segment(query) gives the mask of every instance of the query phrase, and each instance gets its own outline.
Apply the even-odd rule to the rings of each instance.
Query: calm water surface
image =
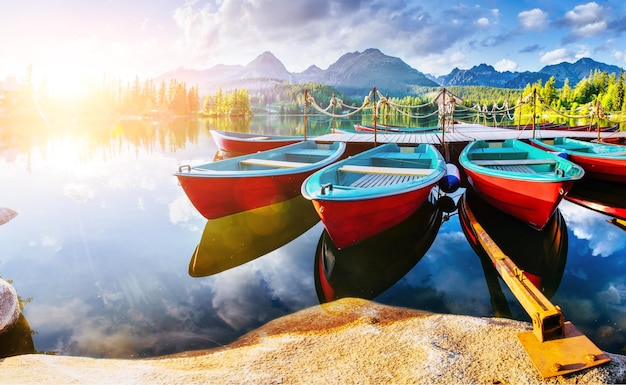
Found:
[[[0,227],[0,276],[12,282],[22,299],[32,298],[23,308],[38,351],[77,356],[104,357],[146,357],[224,345],[271,320],[336,297],[358,296],[382,303],[438,312],[479,316],[507,315],[528,322],[529,318],[502,282],[498,282],[505,304],[494,305],[493,275],[484,266],[461,229],[458,212],[444,213],[433,207],[358,250],[334,250],[308,202],[297,199],[272,207],[213,221],[204,220],[193,208],[172,174],[180,165],[212,162],[217,151],[207,129],[214,128],[263,133],[301,134],[303,120],[260,117],[248,124],[231,121],[202,121],[183,119],[164,121],[69,120],[44,122],[0,122],[0,206],[20,211],[17,217]],[[559,207],[561,237],[558,242],[565,250],[543,277],[550,298],[577,327],[602,349],[621,354],[626,342],[626,268],[624,264],[626,232],[611,222],[611,217],[565,200]],[[310,133],[328,133],[329,121],[311,121]],[[515,237],[526,233],[502,219],[502,227]]]

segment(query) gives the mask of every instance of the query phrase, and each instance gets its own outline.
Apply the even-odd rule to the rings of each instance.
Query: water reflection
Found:
[[[410,217],[399,224],[357,244],[340,250],[333,243],[328,233],[324,230],[319,240],[315,254],[314,271],[316,291],[320,304],[344,297],[374,298],[393,285],[418,263],[431,246],[442,223],[442,212],[430,198]]]
[[[494,284],[493,275],[497,273],[491,264],[491,260],[478,240],[473,228],[472,218],[480,225],[502,251],[506,255],[523,271],[525,276],[539,288],[547,298],[551,298],[557,290],[560,284],[566,264],[568,248],[568,235],[565,221],[559,210],[555,212],[542,231],[537,231],[530,228],[518,220],[494,208],[479,197],[472,190],[468,189],[459,201],[459,215],[462,228],[470,245],[480,257],[484,267],[485,273],[492,296],[500,297]],[[497,301],[499,305],[494,307],[502,308],[506,301]],[[503,309],[504,315],[508,312]]]
[[[193,277],[201,277],[216,274],[248,262],[283,246],[299,236],[318,222],[319,218],[312,204],[302,196],[298,196],[287,201],[224,217],[207,221],[199,244],[194,252],[189,265],[189,274]]]
[[[566,199],[577,204],[595,211],[600,212],[626,221],[626,184],[608,181],[592,180],[584,179],[576,183],[565,198]]]

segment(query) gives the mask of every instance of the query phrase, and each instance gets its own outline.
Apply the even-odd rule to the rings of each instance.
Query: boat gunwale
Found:
[[[563,172],[563,175],[559,175],[555,172],[524,172],[502,169],[496,169],[475,162],[475,159],[470,159],[469,156],[478,142],[489,142],[502,143],[508,141],[512,141],[512,139],[506,139],[507,140],[495,141],[477,140],[469,143],[462,151],[459,156],[459,163],[462,167],[484,175],[496,178],[502,176],[503,178],[536,183],[544,183],[548,182],[557,183],[561,183],[569,181],[575,181],[583,178],[585,173],[583,168],[570,160],[557,156],[559,155],[542,150],[518,140],[513,139],[521,145],[514,144],[513,148],[518,147],[526,148],[531,152],[536,154],[536,150],[544,152],[542,162],[552,160],[556,164],[555,168],[558,169],[560,165],[567,165],[574,173]],[[527,160],[536,159],[533,155],[526,158]],[[524,159],[516,159],[522,163]],[[495,163],[498,159],[493,159]],[[501,161],[505,159],[499,159]]]
[[[432,188],[445,174],[446,170],[444,158],[432,144],[419,144],[428,148],[427,152],[431,161],[436,161],[436,166],[432,168],[433,171],[428,175],[399,183],[385,185],[372,187],[354,187],[349,185],[337,184],[333,184],[333,189],[332,194],[321,194],[321,186],[326,185],[319,180],[322,174],[339,172],[340,168],[360,159],[365,159],[372,154],[379,153],[386,153],[385,148],[394,148],[401,147],[394,143],[388,143],[360,153],[354,156],[335,163],[324,168],[311,175],[303,182],[301,194],[306,198],[310,200],[343,202],[348,201],[360,201],[386,198],[410,192],[424,188]],[[318,179],[314,183],[318,187],[313,191],[309,191],[305,188],[311,184],[314,179]]]
[[[211,165],[217,163],[227,164],[232,163],[233,165],[238,164],[248,159],[252,159],[261,157],[267,154],[285,151],[286,152],[290,149],[302,147],[304,142],[316,143],[312,140],[296,143],[278,148],[255,153],[242,155],[236,157],[213,162],[206,163],[195,167],[190,166],[189,172],[178,171],[174,173],[175,176],[189,178],[230,178],[253,177],[268,177],[282,175],[298,174],[317,170],[333,163],[340,159],[344,155],[347,145],[343,142],[332,142],[337,144],[337,149],[333,150],[332,154],[325,158],[316,162],[309,163],[305,166],[293,167],[279,167],[264,169],[253,170],[229,169],[222,170],[202,169],[200,167],[206,165]]]

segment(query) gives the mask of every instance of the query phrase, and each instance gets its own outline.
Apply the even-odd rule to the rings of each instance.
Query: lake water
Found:
[[[218,152],[207,130],[215,128],[264,133],[301,134],[302,118],[257,117],[250,123],[180,119],[166,121],[74,119],[52,122],[0,122],[0,206],[17,210],[20,215],[0,227],[0,277],[11,282],[26,303],[23,312],[33,332],[32,338],[37,351],[67,355],[97,357],[147,357],[224,345],[271,320],[337,297],[356,296],[387,304],[437,312],[487,317],[500,314],[526,321],[530,319],[507,288],[476,253],[463,231],[457,211],[442,212],[433,206],[360,248],[336,250],[328,239],[309,202],[297,199],[276,206],[209,222],[197,213],[172,175],[180,165],[212,162]],[[626,233],[607,215],[564,200],[550,236],[538,237],[500,217],[495,225],[511,245],[529,254],[528,261],[541,277],[546,295],[563,310],[564,316],[603,350],[622,354],[626,343]],[[311,120],[310,134],[326,133],[331,122]],[[476,213],[489,211],[473,201]],[[453,198],[465,202],[460,189]]]

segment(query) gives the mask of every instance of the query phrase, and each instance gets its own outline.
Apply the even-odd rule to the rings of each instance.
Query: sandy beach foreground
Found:
[[[612,362],[568,375],[542,379],[518,339],[517,334],[531,329],[530,323],[504,319],[435,314],[409,309],[387,306],[364,300],[347,298],[328,304],[317,306],[274,320],[225,347],[206,351],[187,352],[171,356],[139,360],[99,359],[31,354],[0,359],[0,384],[11,384],[244,384],[415,384],[419,383],[492,384],[588,383],[601,384],[625,383],[626,377],[626,356],[608,354]]]

